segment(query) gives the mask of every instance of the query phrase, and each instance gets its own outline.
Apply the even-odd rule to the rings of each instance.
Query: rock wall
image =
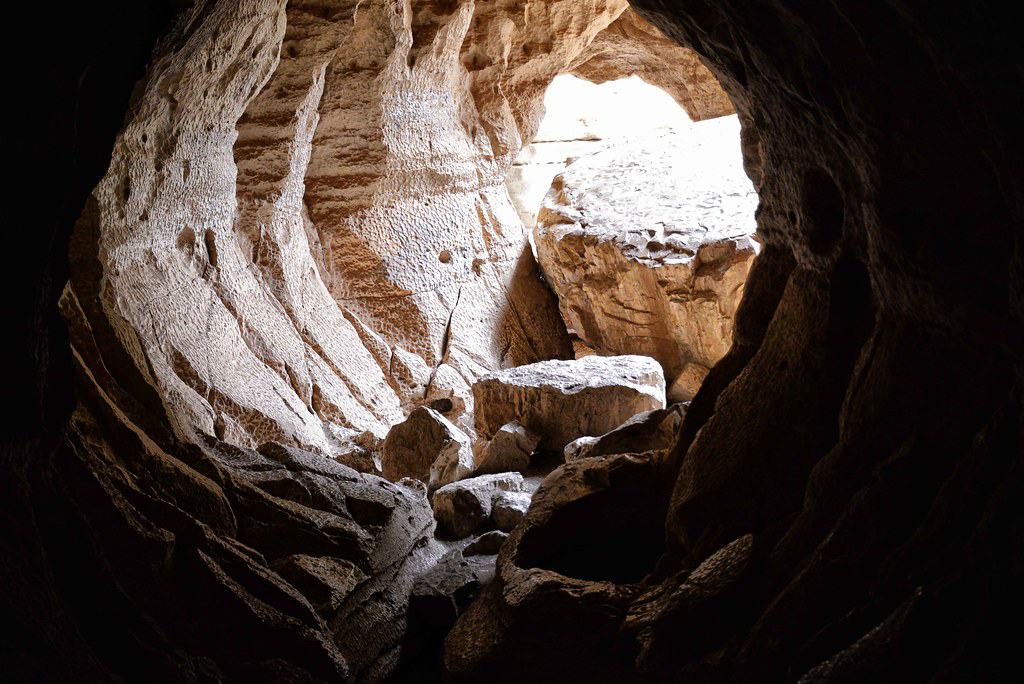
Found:
[[[575,161],[556,177],[543,203],[533,233],[538,262],[559,300],[559,307],[569,331],[588,348],[604,354],[640,353],[661,362],[670,391],[669,400],[690,401],[710,368],[724,356],[732,343],[735,312],[742,297],[744,283],[759,248],[754,233],[758,197],[740,165],[738,120],[732,117],[701,123],[667,136],[626,142]]]
[[[742,122],[745,165],[762,201],[756,219],[766,247],[753,266],[737,316],[733,347],[711,372],[688,411],[674,455],[651,466],[632,457],[575,461],[540,487],[530,512],[499,554],[496,580],[457,624],[447,639],[445,663],[456,682],[499,673],[505,682],[543,673],[542,681],[993,681],[1015,679],[1022,673],[1003,625],[1020,611],[1022,517],[1014,504],[1024,490],[1022,223],[1021,142],[1017,120],[1023,54],[997,3],[924,7],[921,3],[875,2],[842,6],[782,0],[764,3],[635,1],[634,5],[673,38],[699,51],[730,95]],[[617,522],[625,509],[635,521],[665,521],[641,544]],[[675,483],[657,496],[640,484],[650,466]],[[581,539],[600,540],[592,557],[561,553]]]
[[[246,448],[274,440],[342,457],[383,435],[404,413],[434,393],[434,377],[444,377],[443,391],[465,394],[473,379],[486,371],[571,354],[554,300],[541,282],[504,182],[509,166],[541,119],[543,90],[553,77],[578,63],[588,45],[626,9],[622,0],[608,2],[407,4],[339,2],[245,3],[227,10],[219,28],[204,18],[158,56],[117,143],[110,168],[91,198],[73,242],[73,272],[64,307],[78,337],[97,339],[95,359],[78,350],[84,362],[149,395],[148,408],[162,407],[180,440],[204,433]]]
[[[31,256],[49,269],[17,324],[29,329],[27,361],[37,383],[19,400],[30,406],[12,441],[4,431],[4,530],[4,674],[23,680],[380,680],[404,665],[407,604],[412,585],[440,556],[430,507],[420,494],[347,467],[372,468],[366,451],[417,402],[501,365],[570,353],[552,296],[541,285],[504,186],[503,171],[536,125],[543,88],[625,9],[625,3],[416,3],[233,1],[190,3],[128,3],[41,18],[82,53],[41,55],[26,73],[53,90],[25,89],[40,109],[41,130],[19,123],[35,140],[51,140],[49,126],[72,142],[52,144],[61,168],[38,170],[19,204],[32,205],[25,227],[55,217]],[[121,59],[130,73],[108,106],[90,85]],[[159,19],[139,16],[158,9],[162,17],[177,16],[127,103],[130,82],[139,76]],[[109,30],[139,51],[132,57],[99,38]],[[93,184],[66,251],[69,213],[77,213]],[[57,294],[68,276],[59,303],[67,328],[56,324]],[[78,405],[70,421],[72,380]]]
[[[728,90],[742,118],[746,165],[763,201],[758,223],[767,245],[750,274],[731,352],[714,368],[690,408],[674,458],[653,462],[634,456],[573,462],[538,492],[536,508],[502,548],[496,581],[449,638],[448,667],[452,678],[506,680],[921,681],[1015,681],[1022,678],[1013,629],[1021,605],[1022,385],[1022,144],[1018,126],[1024,59],[1012,17],[997,3],[943,5],[882,1],[836,7],[812,1],[645,3],[667,35],[696,47]],[[138,296],[160,264],[214,273],[239,187],[225,181],[234,162],[236,121],[260,94],[249,89],[273,75],[268,37],[290,31],[277,3],[200,2],[162,41],[147,82],[138,92],[114,162],[73,248],[73,289],[65,296],[79,372],[80,409],[69,426],[72,355],[56,316],[69,225],[106,164],[128,91],[174,3],[112,2],[87,5],[29,5],[37,30],[14,31],[15,54],[30,56],[12,68],[3,147],[17,167],[5,209],[13,214],[9,300],[13,402],[1,435],[0,656],[6,678],[18,681],[323,680],[349,676],[381,680],[399,656],[401,599],[364,620],[380,578],[331,613],[365,570],[368,546],[397,549],[422,533],[383,518],[387,510],[418,515],[426,506],[380,482],[356,497],[368,477],[293,450],[232,448],[221,440],[179,441],[183,419],[207,410],[197,398],[170,419],[162,397],[174,355],[125,322],[177,294],[165,288]],[[153,188],[167,210],[201,216],[189,261],[160,242],[141,249],[120,209],[141,220]],[[211,132],[171,115],[208,86]],[[181,81],[159,79],[206,44],[213,62],[188,66]],[[292,417],[294,432],[328,435],[323,427]],[[144,150],[157,133],[169,165]],[[155,131],[142,130],[135,112],[153,111]],[[184,225],[153,230],[162,241],[181,235]],[[176,318],[153,329],[173,338]],[[197,208],[217,196],[229,204]],[[280,435],[279,413],[266,423]],[[192,145],[213,157],[192,159]],[[335,585],[316,581],[321,567]]]

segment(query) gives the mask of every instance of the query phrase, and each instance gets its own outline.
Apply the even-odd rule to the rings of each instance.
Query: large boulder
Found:
[[[499,492],[521,492],[524,487],[523,477],[518,473],[502,473],[504,474],[485,475],[459,481],[442,487],[435,492],[433,498],[433,508],[439,531],[442,535],[457,539],[464,538],[484,528],[490,521],[493,500]]]
[[[584,459],[560,466],[539,486],[529,511],[510,534],[498,554],[495,580],[461,616],[446,637],[444,658],[447,677],[456,682],[478,681],[483,672],[494,672],[496,681],[511,682],[535,672],[540,681],[636,682],[630,661],[619,662],[606,656],[616,648],[616,634],[628,614],[632,600],[642,592],[642,580],[655,569],[662,547],[667,496],[660,494],[659,472],[649,455],[626,455],[600,459]]]
[[[673,446],[678,436],[685,410],[682,404],[675,404],[664,409],[658,409],[633,416],[617,428],[599,437],[582,437],[566,445],[563,453],[566,461],[584,458],[628,453],[655,452],[665,452]]]
[[[419,407],[410,413],[406,420],[392,427],[382,445],[381,462],[384,476],[393,481],[409,477],[428,482],[433,486],[441,486],[472,473],[474,465],[470,439],[465,433],[439,413],[428,407]]]
[[[523,472],[530,464],[530,458],[540,441],[540,437],[524,427],[516,421],[511,421],[500,428],[489,441],[485,443],[480,452],[476,474],[490,474],[514,471]]]
[[[634,414],[665,407],[665,380],[660,366],[653,358],[629,355],[609,357],[596,355],[569,361],[552,360],[507,369],[484,376],[473,385],[476,431],[485,438],[494,435],[503,425],[514,420],[541,436],[539,447],[558,452],[569,442],[584,435],[601,435],[620,425]]]
[[[532,496],[527,492],[502,492],[496,494],[492,500],[492,507],[491,518],[497,528],[508,533],[523,519],[529,508]]]
[[[742,168],[737,120],[732,117],[694,125],[683,134],[615,147],[577,160],[556,177],[539,213],[534,235],[538,259],[546,278],[558,296],[561,313],[570,331],[601,354],[649,354],[662,364],[671,389],[670,400],[691,400],[705,374],[729,349],[733,335],[733,320],[751,264],[760,247],[754,237],[757,194]]]

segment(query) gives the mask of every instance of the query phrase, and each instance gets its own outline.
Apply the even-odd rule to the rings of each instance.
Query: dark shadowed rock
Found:
[[[624,453],[653,451],[664,452],[672,448],[679,434],[685,410],[681,404],[675,404],[667,408],[647,412],[634,416],[615,429],[598,437],[585,437],[574,441],[565,446],[564,455],[566,461],[582,458]]]

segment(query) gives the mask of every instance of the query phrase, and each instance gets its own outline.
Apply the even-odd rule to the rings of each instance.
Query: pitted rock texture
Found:
[[[736,316],[731,349],[710,371],[690,404],[676,449],[652,464],[658,473],[629,517],[639,519],[645,510],[664,522],[663,546],[649,564],[602,586],[574,584],[587,566],[558,563],[559,541],[594,535],[624,558],[632,547],[612,539],[613,502],[629,490],[612,483],[607,500],[579,510],[572,525],[543,517],[545,490],[569,512],[575,486],[551,475],[499,556],[497,580],[455,625],[446,642],[445,664],[453,682],[496,672],[509,683],[543,671],[543,681],[710,682],[996,681],[1019,679],[1023,669],[1003,625],[1020,614],[1024,520],[1016,503],[1024,490],[1024,311],[1022,146],[1017,103],[1024,60],[1004,9],[995,2],[941,6],[882,1],[857,6],[776,0],[766,2],[634,0],[633,5],[669,36],[696,49],[730,95],[743,126],[744,165],[761,197],[756,219],[763,249],[752,266]],[[564,468],[607,462],[603,458],[575,461]]]
[[[613,559],[645,558],[606,586],[568,584],[581,570],[527,554],[517,566],[549,564],[564,571],[522,567],[555,589],[503,594],[536,599],[537,613],[485,597],[473,608],[472,630],[457,626],[448,650],[451,673],[469,681],[691,681],[1021,681],[1014,631],[1021,604],[1024,473],[1024,312],[1020,100],[1024,70],[1018,27],[1004,3],[852,3],[635,0],[668,36],[694,46],[731,95],[742,121],[746,164],[762,199],[758,228],[766,244],[749,277],[730,352],[712,369],[689,409],[678,449],[645,478],[626,521],[660,520],[666,529],[633,548],[609,532],[619,510],[607,501],[585,507],[561,533],[553,514],[530,527],[541,551],[581,530]],[[5,321],[15,353],[4,356],[13,399],[0,440],[0,587],[3,675],[13,681],[294,681],[386,678],[400,637],[405,587],[433,563],[432,551],[389,566],[347,594],[368,544],[396,552],[429,536],[406,528],[403,519],[421,519],[427,504],[413,489],[396,494],[390,521],[344,475],[312,478],[326,458],[309,467],[215,440],[182,441],[188,412],[166,409],[162,397],[173,390],[163,349],[150,336],[180,321],[152,319],[152,330],[117,315],[119,302],[160,306],[166,291],[146,279],[101,283],[101,272],[148,261],[174,269],[161,243],[184,227],[154,231],[153,251],[100,247],[108,228],[85,222],[73,253],[73,292],[83,314],[64,329],[54,308],[68,269],[61,248],[85,196],[109,163],[114,133],[125,120],[132,134],[119,144],[100,206],[109,218],[146,200],[146,160],[166,159],[158,186],[170,190],[164,210],[193,209],[194,198],[216,217],[214,240],[192,242],[197,262],[220,249],[233,193],[193,193],[179,178],[230,185],[231,142],[207,147],[205,133],[233,136],[237,96],[252,90],[251,71],[279,49],[259,39],[279,27],[284,4],[234,0],[191,4],[163,42],[126,118],[123,109],[158,32],[149,10],[182,10],[182,3],[112,0],[103,3],[27,4],[40,31],[12,31],[12,54],[41,55],[10,68],[8,96],[26,112],[1,141],[17,167],[5,207],[25,229],[9,231]],[[305,424],[269,393],[247,393],[203,363],[199,369],[257,414],[238,424],[280,433]],[[668,630],[652,630],[650,657],[636,661],[645,641],[619,629],[644,604],[665,605]],[[148,152],[137,118],[179,108],[183,115]],[[194,128],[191,98],[208,85],[208,109],[225,108],[228,124]],[[621,492],[625,480],[597,471],[574,490]],[[178,81],[170,63],[195,53],[202,62]],[[515,643],[536,616],[535,648]],[[74,367],[81,406],[69,428]],[[178,284],[203,296],[196,269]],[[210,340],[217,342],[223,317],[212,307]],[[333,3],[316,4],[314,16],[330,20]],[[320,611],[348,594],[340,616]],[[283,388],[257,372],[253,386]],[[133,183],[121,188],[116,175],[128,169]],[[18,266],[43,267],[22,280]],[[209,404],[232,406],[211,391]]]
[[[649,355],[662,362],[674,401],[692,400],[703,374],[727,352],[732,341],[734,318],[748,272],[760,246],[754,238],[757,195],[743,170],[738,149],[738,121],[733,117],[700,123],[673,136],[618,146],[577,160],[556,177],[540,211],[534,234],[537,256],[546,278],[558,295],[560,309],[570,331],[600,353],[633,353]],[[737,147],[736,156],[721,153],[732,144]]]
[[[582,436],[604,434],[635,414],[665,407],[665,382],[660,365],[651,358],[642,356],[595,356],[569,361],[547,361],[499,371],[482,377],[473,386],[476,408],[475,418],[477,433],[482,436],[493,436],[502,426],[514,420],[541,437],[538,447],[560,453],[566,444]]]
[[[69,247],[69,281],[60,302],[70,341],[70,353],[80,404],[71,429],[51,423],[45,474],[31,485],[49,505],[40,529],[46,556],[27,555],[42,578],[49,559],[63,559],[48,597],[66,596],[75,614],[60,623],[67,669],[88,680],[250,679],[379,681],[394,672],[400,661],[411,583],[439,557],[431,509],[422,491],[351,470],[372,470],[371,456],[391,426],[420,404],[447,400],[452,420],[467,422],[469,387],[476,377],[505,365],[572,355],[554,298],[541,281],[504,183],[507,168],[540,119],[542,90],[624,11],[626,2],[456,2],[445,6],[347,1],[216,0],[185,8],[156,50],[132,100],[104,172],[82,211]],[[76,57],[74,81],[87,93],[98,65]],[[25,652],[45,652],[48,636]],[[92,135],[86,121],[73,137]]]

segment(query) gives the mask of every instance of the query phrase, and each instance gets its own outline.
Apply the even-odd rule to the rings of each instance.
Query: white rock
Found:
[[[491,518],[497,528],[504,531],[511,531],[527,512],[531,501],[531,495],[525,492],[502,492],[495,493],[492,502]]]
[[[541,436],[539,447],[558,452],[569,442],[582,436],[605,434],[635,414],[665,406],[665,383],[660,365],[652,357],[628,356],[591,356],[569,361],[552,360],[507,369],[484,376],[473,385],[476,409],[475,423],[478,434],[483,437],[494,435],[503,425],[514,420]]]
[[[455,482],[442,487],[434,493],[432,501],[434,513],[440,534],[453,538],[464,538],[486,526],[492,513],[492,502],[498,492],[521,492],[524,486],[523,477],[518,473],[503,473],[475,477]]]
[[[563,450],[563,455],[566,462],[582,457],[589,447],[598,442],[599,438],[591,436],[585,436],[572,441],[565,446]]]
[[[488,474],[515,471],[523,472],[530,465],[530,458],[541,438],[515,421],[511,421],[501,427],[489,441],[482,448],[478,459],[477,474]]]

